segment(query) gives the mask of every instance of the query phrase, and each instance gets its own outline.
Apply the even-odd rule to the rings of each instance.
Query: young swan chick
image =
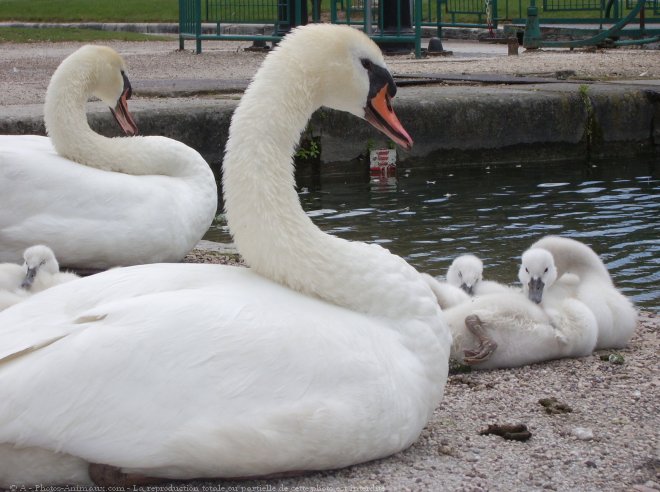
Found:
[[[614,287],[610,277],[602,274],[604,266],[600,260],[590,269],[581,263],[579,270],[570,259],[580,257],[570,250],[577,244],[581,250],[587,246],[566,238],[557,238],[566,251],[558,250],[555,255],[565,255],[559,260],[564,266],[561,271],[557,266],[554,255],[544,248],[532,247],[523,254],[519,274],[524,291],[533,302],[540,304],[546,311],[554,309],[565,299],[576,299],[585,305],[594,315],[597,322],[598,340],[595,349],[624,347],[632,335],[637,321],[637,314],[631,302]],[[593,257],[597,258],[594,252]]]
[[[470,296],[475,296],[498,293],[506,293],[511,292],[509,288],[496,282],[483,280],[483,262],[477,256],[470,254],[465,254],[454,259],[447,272],[447,281],[449,284],[462,289]]]
[[[35,245],[25,250],[23,270],[24,276],[20,285],[21,288],[31,293],[36,293],[59,284],[80,278],[77,275],[69,272],[60,272],[58,263],[54,253],[50,248],[44,245]]]

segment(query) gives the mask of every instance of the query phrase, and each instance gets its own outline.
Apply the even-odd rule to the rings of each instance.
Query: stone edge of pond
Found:
[[[583,83],[567,83],[471,86],[426,85],[401,88],[394,102],[396,113],[416,143],[411,153],[399,152],[399,159],[412,168],[423,159],[431,160],[435,166],[560,161],[594,158],[646,158],[660,155],[660,85],[633,83]],[[173,97],[170,91],[164,97],[136,99],[131,106],[142,135],[162,135],[182,141],[206,156],[212,156],[214,171],[219,172],[219,163],[228,132],[231,115],[239,99],[238,95],[214,94],[193,98]],[[366,155],[369,148],[388,147],[387,140],[368,125],[349,114],[322,109],[314,114],[306,133],[321,138],[322,162],[341,163]],[[0,134],[45,134],[41,105],[26,107],[4,107],[0,120]],[[108,110],[99,104],[90,106],[88,119],[92,128],[106,136],[119,136]],[[151,88],[149,95],[159,94],[157,88]]]

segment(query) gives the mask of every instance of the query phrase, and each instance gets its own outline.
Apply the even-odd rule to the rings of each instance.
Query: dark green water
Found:
[[[325,178],[317,189],[299,182],[302,206],[321,229],[343,238],[378,243],[404,258],[418,269],[434,275],[444,275],[449,264],[457,255],[469,252],[477,255],[484,261],[484,278],[515,284],[520,256],[534,241],[547,234],[565,235],[587,243],[601,256],[611,273],[617,286],[641,308],[657,311],[660,305],[660,184],[655,163],[612,162],[593,164],[568,164],[540,166],[501,166],[433,171],[399,169],[399,177],[386,180],[357,179],[338,183]],[[224,243],[232,242],[221,217],[205,238]]]

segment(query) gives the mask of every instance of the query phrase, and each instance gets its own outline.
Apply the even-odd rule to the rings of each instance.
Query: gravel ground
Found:
[[[554,361],[521,368],[451,375],[443,401],[417,443],[403,453],[381,460],[340,470],[271,481],[178,483],[166,490],[207,491],[329,491],[342,490],[381,491],[388,490],[479,491],[546,490],[569,491],[660,491],[660,385],[658,323],[655,313],[644,313],[634,338],[624,351],[622,365],[600,359],[610,353],[602,351],[585,358]],[[506,47],[446,41],[445,49],[454,51],[454,56],[417,61],[408,57],[388,57],[389,67],[397,74],[432,73],[452,73],[551,74],[559,70],[574,70],[577,77],[608,79],[660,79],[660,52],[628,48],[593,52],[560,50],[530,52],[517,56],[506,56]],[[202,56],[176,51],[176,43],[157,42],[145,43],[107,42],[125,56],[133,80],[188,78],[213,79],[249,79],[265,55],[243,51],[241,43],[205,43]],[[62,58],[78,48],[78,43],[55,44],[4,45],[0,53],[0,105],[41,104],[50,75]],[[524,442],[507,440],[494,435],[479,435],[491,424],[525,424],[532,437]],[[237,263],[237,258],[204,244],[189,255],[185,261],[224,263]],[[538,400],[553,397],[572,409],[569,413],[548,414]]]
[[[434,57],[418,60],[411,56],[387,56],[387,62],[393,73],[401,75],[412,74],[482,74],[553,75],[558,71],[574,71],[576,78],[608,80],[647,80],[660,79],[660,51],[635,48],[624,48],[594,51],[580,50],[544,50],[526,51],[521,48],[519,56],[507,56],[507,45],[448,40],[442,42],[445,50],[454,52],[453,56]],[[188,42],[190,49],[178,51],[178,41],[167,42],[105,42],[123,55],[127,63],[131,81],[185,79],[246,80],[253,75],[264,57],[265,53],[244,51],[251,44],[243,42],[204,42],[202,55],[192,53],[193,42]],[[5,44],[0,51],[0,105],[14,105],[43,103],[46,88],[51,75],[63,58],[77,49],[81,43],[36,43],[32,44]]]

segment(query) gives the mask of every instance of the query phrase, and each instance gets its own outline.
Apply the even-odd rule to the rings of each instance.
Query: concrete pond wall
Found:
[[[660,85],[627,83],[584,83],[563,82],[542,84],[458,86],[426,85],[400,88],[393,104],[400,119],[416,143],[411,152],[399,151],[400,165],[409,167],[511,163],[533,163],[581,159],[624,158],[657,159],[660,155]],[[180,140],[196,149],[207,158],[219,176],[222,153],[228,132],[231,115],[241,95],[206,94],[202,97],[139,99],[139,85],[136,90],[138,97],[130,105],[142,134],[163,135]],[[322,109],[314,114],[306,133],[320,138],[321,147],[322,173],[345,172],[349,162],[367,153],[368,148],[387,147],[387,139],[365,122],[348,114]],[[0,134],[45,133],[40,105],[0,114]],[[108,109],[97,103],[91,103],[89,114],[90,125],[104,135],[119,135]]]

